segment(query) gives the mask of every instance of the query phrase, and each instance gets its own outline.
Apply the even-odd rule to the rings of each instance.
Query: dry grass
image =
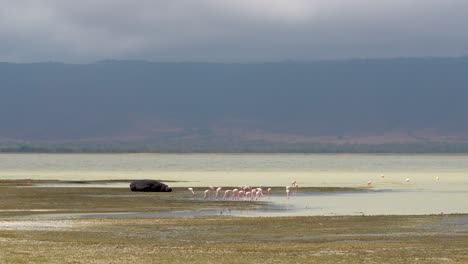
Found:
[[[151,263],[159,262],[178,263],[238,263],[239,261],[253,263],[267,262],[278,263],[468,263],[468,235],[466,229],[433,229],[427,227],[444,221],[455,216],[416,216],[355,217],[305,217],[283,218],[242,218],[220,217],[197,218],[133,219],[93,219],[68,221],[66,226],[60,225],[55,229],[0,230],[0,250],[3,263],[132,263],[136,262]]]

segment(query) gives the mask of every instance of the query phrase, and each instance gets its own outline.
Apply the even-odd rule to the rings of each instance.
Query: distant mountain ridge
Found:
[[[336,147],[353,145],[380,146],[412,144],[464,146],[468,141],[468,57],[455,58],[413,58],[301,62],[255,63],[156,63],[140,61],[103,61],[90,64],[42,63],[21,64],[0,63],[0,147],[25,145],[46,146],[94,146],[99,143],[108,146],[132,146],[136,149],[145,147],[155,151],[185,151],[206,149],[220,152],[247,149],[251,151],[293,151],[297,148],[307,153],[307,146],[332,145]]]

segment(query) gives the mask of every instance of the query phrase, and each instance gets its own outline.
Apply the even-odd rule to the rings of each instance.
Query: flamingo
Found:
[[[288,188],[286,191],[287,199],[289,200],[290,191]]]
[[[242,190],[241,189],[238,193],[238,195],[239,199],[243,200],[244,194],[245,192]]]
[[[246,192],[245,195],[248,201],[250,199],[251,193],[252,192]]]
[[[258,189],[257,187],[257,195],[259,198],[263,198],[263,190],[260,186]]]
[[[384,178],[385,177],[384,174],[381,174],[381,178]]]
[[[437,175],[436,180],[439,181],[439,177]]]
[[[287,197],[289,200],[289,195],[291,186],[289,185],[287,185],[286,188]]]
[[[188,188],[188,190],[193,194],[191,195],[195,195],[193,188],[189,187],[191,188]]]
[[[232,192],[231,200],[237,199],[235,198],[238,197],[238,191],[240,191],[236,188],[237,189],[233,189]]]
[[[216,189],[215,196],[216,201],[218,198],[219,193],[222,189],[223,188],[219,187]]]
[[[262,192],[257,189],[256,196],[256,200],[258,200],[262,198]]]
[[[293,186],[296,184],[296,180],[293,180],[291,183],[292,187]]]
[[[192,189],[191,187],[187,189],[192,193],[194,199],[195,197],[195,193],[193,189],[193,188]]]
[[[255,189],[254,188],[251,192],[251,199],[253,200],[254,197],[256,197],[257,190]]]
[[[208,199],[206,198],[208,197],[209,199],[209,195],[210,189],[209,191],[208,189],[204,191],[204,200]]]
[[[268,194],[268,199],[270,199],[270,195],[272,190],[272,188],[268,188],[267,190]]]
[[[298,189],[299,185],[297,184],[294,185],[295,189],[294,196],[297,196]]]
[[[227,200],[225,199],[230,195],[228,194],[232,191],[230,190],[226,190],[223,197],[223,200]]]
[[[368,181],[367,184],[369,186],[371,186],[373,182],[372,181]]]
[[[407,178],[406,177],[405,182],[409,182],[410,180],[411,179]]]

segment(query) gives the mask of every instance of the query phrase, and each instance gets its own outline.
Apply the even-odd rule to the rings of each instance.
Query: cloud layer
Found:
[[[19,62],[46,61],[88,62],[104,59],[143,59],[155,61],[270,61],[291,59],[298,60],[408,56],[456,56],[468,54],[468,1],[464,0],[295,0],[136,0],[41,0],[0,0],[0,61],[14,61]]]

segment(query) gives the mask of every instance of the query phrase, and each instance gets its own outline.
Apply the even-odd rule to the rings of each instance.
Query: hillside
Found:
[[[395,149],[399,152],[411,152],[412,145],[417,153],[422,146],[429,152],[468,152],[468,103],[468,58],[410,58],[398,59],[260,63],[244,64],[192,63],[154,63],[139,61],[105,61],[89,64],[36,63],[30,64],[0,63],[0,145],[2,149],[37,148],[91,149],[99,147],[113,149],[130,149],[136,151],[207,151],[226,152],[235,151],[350,152],[354,149],[367,149],[378,152]]]

